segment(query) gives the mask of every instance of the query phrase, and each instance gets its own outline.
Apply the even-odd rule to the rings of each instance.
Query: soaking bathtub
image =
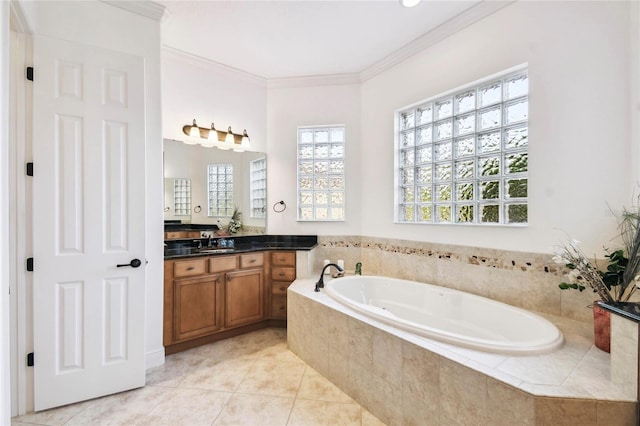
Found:
[[[467,348],[496,353],[509,354],[537,354],[549,352],[561,346],[563,342],[563,335],[553,323],[529,311],[476,295],[428,284],[393,278],[378,276],[350,276],[331,280],[325,283],[325,292],[340,303],[365,315],[401,329],[421,336]]]

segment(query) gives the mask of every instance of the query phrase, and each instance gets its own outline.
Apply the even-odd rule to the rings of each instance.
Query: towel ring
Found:
[[[273,211],[277,213],[280,213],[286,210],[286,206],[287,207],[285,202],[281,200],[282,201],[276,202],[273,206]],[[282,207],[277,207],[280,205]]]
[[[199,205],[197,206],[195,206],[193,210],[196,213],[200,213],[202,210],[201,206]]]

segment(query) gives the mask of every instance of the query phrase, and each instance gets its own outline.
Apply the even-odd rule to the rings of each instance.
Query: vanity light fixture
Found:
[[[189,137],[182,141],[186,144],[193,145],[199,144],[205,147],[216,147],[223,150],[233,149],[235,151],[240,152],[245,151],[250,149],[250,140],[245,128],[242,134],[234,134],[229,126],[227,132],[217,130],[212,122],[211,128],[203,128],[199,127],[194,119],[192,124],[184,125],[182,129],[184,134]]]
[[[400,0],[400,4],[403,6],[408,8],[413,7],[417,5],[422,1],[420,0]]]

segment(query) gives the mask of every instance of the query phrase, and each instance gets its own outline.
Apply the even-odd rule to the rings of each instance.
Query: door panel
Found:
[[[145,278],[144,267],[116,267],[117,264],[128,264],[133,258],[144,259],[145,175],[144,143],[144,60],[139,57],[44,37],[34,37],[33,132],[33,155],[35,172],[33,180],[34,290],[34,401],[36,411],[138,387],[144,385],[144,334]]]
[[[233,272],[226,274],[225,297],[225,327],[233,327],[251,323],[264,319],[264,282],[262,269],[253,269]]]
[[[223,289],[220,274],[190,279],[174,280],[174,337],[175,341],[203,336],[222,329],[222,311],[223,307],[222,296]]]

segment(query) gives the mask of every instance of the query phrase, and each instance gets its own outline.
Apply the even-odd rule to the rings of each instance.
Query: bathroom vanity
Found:
[[[213,247],[207,246],[209,238],[190,242],[196,246],[185,246],[166,240],[164,268],[164,325],[163,338],[166,354],[170,354],[240,334],[271,326],[286,327],[287,288],[296,278],[296,255],[298,251],[310,251],[317,243],[317,236],[259,236],[215,238]]]

